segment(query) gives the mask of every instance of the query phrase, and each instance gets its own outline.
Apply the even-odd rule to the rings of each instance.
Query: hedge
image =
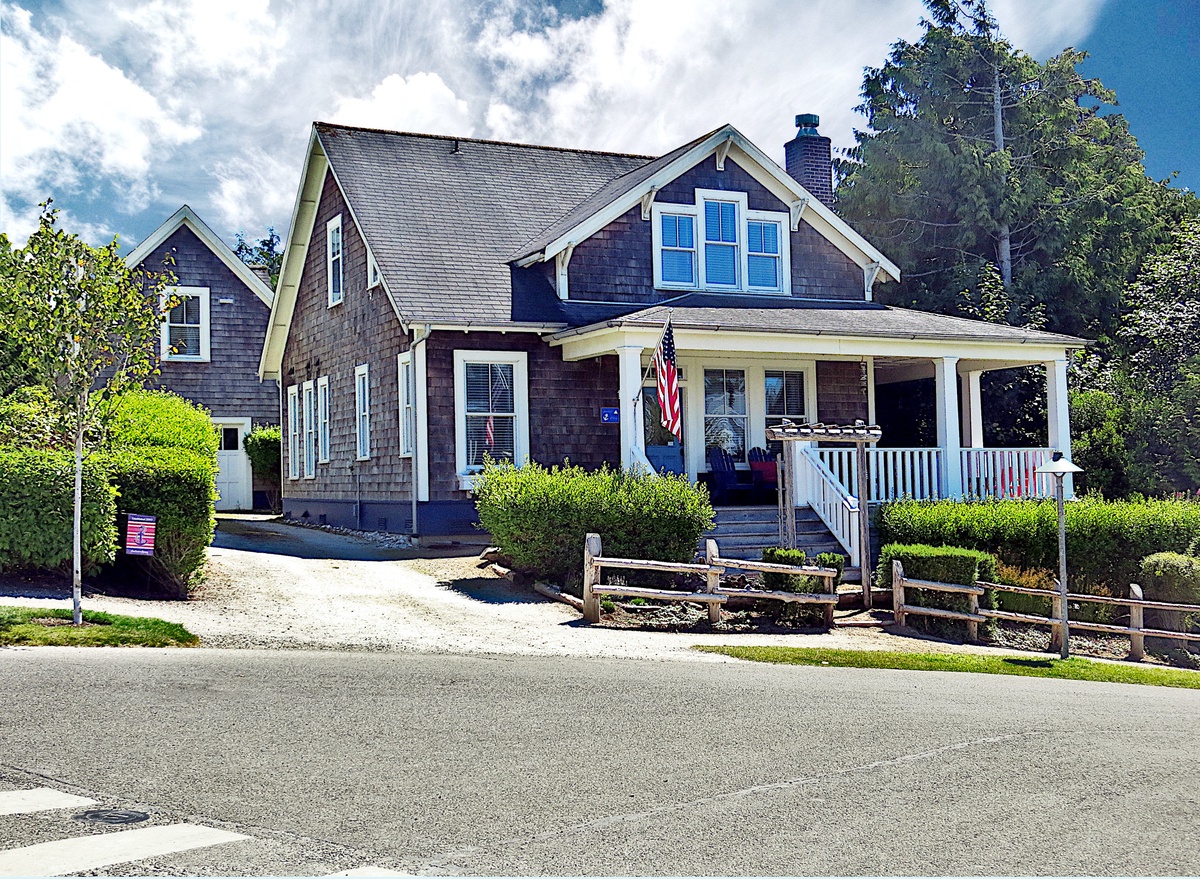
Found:
[[[0,570],[33,568],[64,571],[70,569],[73,557],[74,458],[72,453],[40,450],[0,450]],[[84,571],[90,572],[113,559],[116,546],[115,493],[102,466],[90,459],[85,461],[83,473],[82,544]]]
[[[256,480],[271,486],[266,490],[268,506],[274,510],[280,508],[281,488],[282,432],[280,426],[276,425],[265,426],[259,425],[243,438],[243,447],[250,459],[253,474]]]
[[[487,463],[474,492],[480,523],[515,566],[541,577],[575,581],[581,579],[583,548],[587,532],[601,534],[604,555],[685,562],[693,560],[702,534],[711,528],[714,514],[706,490],[689,483],[685,477],[672,475],[653,476],[605,468],[592,472],[567,464],[548,468],[535,463],[519,466]]]
[[[843,555],[836,553],[820,553],[810,561],[803,549],[774,547],[762,549],[762,562],[798,566],[813,564],[820,567],[833,568],[838,572],[834,580],[835,588],[840,582],[846,559]],[[824,579],[806,575],[793,575],[767,572],[762,575],[763,588],[775,591],[801,593],[824,592],[827,586]],[[791,603],[782,603],[777,610],[780,621],[798,625],[820,624],[823,620],[823,611],[820,605],[811,605]]]
[[[1126,595],[1129,582],[1137,582],[1140,562],[1145,556],[1162,551],[1181,552],[1200,536],[1200,503],[1184,500],[1107,501],[1090,496],[1067,504],[1067,552],[1072,591]],[[991,552],[1007,564],[1022,568],[1058,569],[1057,511],[1054,501],[1003,500],[986,502],[904,501],[882,506],[879,517],[880,542],[914,543],[965,547]]]
[[[876,579],[881,588],[890,589],[893,584],[892,561],[901,561],[906,577],[950,584],[975,585],[977,581],[996,582],[997,564],[995,557],[986,552],[950,546],[889,543],[881,547]],[[965,612],[969,610],[970,596],[915,588],[905,588],[905,604]],[[909,619],[912,626],[939,636],[966,637],[967,627],[965,622],[913,615]],[[979,606],[992,609],[996,607],[994,591],[989,589],[979,599]],[[990,621],[979,626],[981,632],[991,631],[994,627]]]
[[[167,598],[186,598],[189,586],[204,563],[215,529],[215,456],[205,456],[185,448],[160,448],[147,447],[108,452],[99,456],[119,493],[118,508],[120,512],[153,515],[157,518],[154,556],[121,556],[120,565],[127,572],[139,574]]]
[[[172,392],[139,390],[125,393],[114,401],[107,422],[107,445],[114,449],[137,447],[162,447],[187,449],[202,456],[215,458],[217,450],[217,436],[206,410]]]

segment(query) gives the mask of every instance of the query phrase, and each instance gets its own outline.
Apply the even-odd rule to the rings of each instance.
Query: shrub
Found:
[[[535,463],[519,466],[487,462],[474,492],[481,525],[515,566],[543,577],[580,579],[583,547],[587,532],[601,534],[604,555],[685,562],[693,559],[701,535],[713,525],[713,511],[705,490],[689,483],[685,477],[670,475],[655,476],[603,468],[592,473],[568,464],[547,468]]]
[[[47,449],[71,449],[74,443],[74,430],[67,421],[61,405],[53,399],[45,387],[31,386],[17,390],[0,400],[0,447]]]
[[[73,556],[74,459],[71,453],[34,450],[0,451],[0,569],[34,568],[60,570],[69,569]],[[104,469],[91,459],[86,459],[83,472],[82,543],[84,571],[90,571],[113,558],[116,545],[114,489],[109,485]]]
[[[216,432],[205,409],[171,392],[138,390],[124,394],[110,402],[106,420],[108,446],[115,449],[137,447],[163,447],[188,449],[202,456],[215,458],[217,447]]]
[[[118,507],[121,512],[152,515],[157,518],[154,556],[121,556],[122,572],[138,575],[164,595],[171,598],[186,598],[189,588],[205,561],[206,549],[211,542],[215,526],[215,459],[184,448],[147,448],[109,452],[103,456],[110,478],[119,491]]]
[[[888,543],[881,548],[876,580],[883,589],[891,588],[893,584],[892,561],[902,562],[906,577],[950,584],[975,585],[977,581],[995,582],[997,574],[996,558],[989,553],[949,546],[911,545]],[[904,603],[924,607],[933,607],[962,612],[968,612],[970,604],[969,596],[914,588],[906,588]],[[950,635],[961,639],[967,636],[966,622],[914,615],[910,619],[912,626],[940,636]],[[994,590],[988,589],[979,600],[979,607],[995,608]],[[982,632],[993,628],[989,622],[981,627]]]
[[[1147,600],[1193,604],[1200,604],[1200,558],[1173,552],[1159,552],[1146,557],[1141,562],[1141,583]],[[1146,613],[1149,626],[1188,632],[1200,618],[1200,614],[1191,614],[1186,612],[1149,609]]]
[[[279,509],[281,493],[282,433],[279,425],[259,425],[243,438],[243,447],[249,458],[255,479],[271,486],[267,491],[268,506],[272,509]]]
[[[1046,591],[1047,597],[1001,591],[996,591],[999,609],[1012,612],[1050,617],[1053,607],[1050,593],[1057,591],[1055,582],[1056,576],[1054,572],[1044,568],[1024,569],[1002,563],[997,564],[996,583]]]
[[[1067,546],[1071,591],[1126,595],[1128,584],[1137,579],[1141,559],[1154,552],[1183,550],[1200,535],[1200,503],[1184,500],[1105,501],[1094,496],[1067,504]],[[880,541],[968,547],[993,553],[1003,562],[1021,568],[1058,568],[1057,512],[1055,502],[1006,500],[983,502],[938,501],[934,502],[903,501],[882,507],[879,524]]]
[[[809,564],[837,569],[839,576],[834,580],[835,588],[840,579],[844,558],[837,553],[823,553],[810,561],[803,549],[776,548],[763,548],[762,557],[763,562],[799,566]],[[763,572],[762,579],[764,588],[775,591],[798,593],[826,592],[826,580],[817,577]],[[811,625],[823,622],[823,606],[789,603],[785,603],[777,609],[779,622],[795,625]]]

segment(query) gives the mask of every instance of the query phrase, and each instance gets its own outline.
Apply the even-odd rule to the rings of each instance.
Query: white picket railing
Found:
[[[996,498],[1000,499],[1053,497],[1054,493],[1054,481],[1052,477],[1035,473],[1036,468],[1050,459],[1054,450],[1041,448],[963,448],[961,452],[963,495],[968,498]]]
[[[941,479],[942,463],[942,450],[938,448],[868,448],[869,491],[867,496],[871,502],[892,501],[907,497],[919,499],[937,499],[944,496]],[[817,453],[837,480],[853,495],[860,496],[855,458],[856,452],[853,447],[817,449]]]
[[[859,566],[858,500],[836,476],[824,462],[817,452],[823,451],[806,447],[797,449],[795,455],[799,496],[808,498],[811,506],[821,520],[846,551],[850,558],[849,567]]]

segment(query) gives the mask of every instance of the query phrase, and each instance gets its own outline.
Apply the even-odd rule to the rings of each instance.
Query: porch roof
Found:
[[[804,300],[721,294],[688,294],[680,298],[557,333],[550,338],[560,341],[614,328],[661,328],[670,312],[673,328],[693,331],[775,333],[804,335],[1047,345],[1072,349],[1082,348],[1089,344],[1086,340],[1071,336],[859,301]]]

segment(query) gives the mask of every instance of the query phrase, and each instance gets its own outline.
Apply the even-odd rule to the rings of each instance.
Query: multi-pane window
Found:
[[[704,374],[704,397],[705,403],[704,422],[706,455],[708,449],[716,447],[724,448],[735,461],[746,461],[747,403],[745,375],[744,370],[720,369],[705,369]]]
[[[406,352],[399,355],[397,360],[398,368],[398,404],[400,451],[400,456],[410,456],[413,452],[413,422],[414,410],[413,405],[412,362],[411,353]]]
[[[321,376],[317,381],[316,391],[317,401],[317,462],[322,463],[328,463],[330,459],[330,397],[328,376]]]
[[[200,287],[180,287],[170,290],[167,295],[176,302],[167,312],[161,335],[161,355],[164,360],[182,360],[205,361],[209,360],[209,289]]]
[[[696,285],[696,255],[694,229],[694,217],[687,215],[662,213],[659,218],[661,226],[660,269],[662,280],[670,284]]]
[[[369,367],[366,363],[356,367],[355,374],[356,447],[356,455],[358,460],[365,460],[370,458],[370,395]]]
[[[747,224],[747,278],[748,286],[752,288],[776,289],[780,287],[781,267],[780,230],[781,224],[773,221],[750,220]]]
[[[303,386],[303,435],[304,473],[306,478],[314,478],[316,471],[316,448],[315,399],[314,382],[306,381]]]
[[[288,388],[287,406],[288,430],[288,474],[290,479],[298,479],[300,475],[300,413],[298,387],[294,385]]]
[[[332,306],[341,303],[344,299],[344,265],[342,226],[342,216],[339,214],[327,223],[327,266],[328,288],[328,305]]]
[[[241,451],[241,431],[235,427],[220,427],[218,430],[218,451]]]
[[[738,237],[739,225],[737,204],[733,202],[706,200],[704,204],[704,218],[705,240],[704,252],[705,268],[705,281],[707,285],[737,287],[739,261]]]
[[[467,470],[476,470],[482,467],[485,456],[490,456],[494,461],[515,459],[516,405],[514,363],[465,363],[465,413]]]
[[[764,375],[765,381],[765,395],[766,427],[779,426],[785,419],[797,424],[807,422],[805,399],[804,372],[798,371],[766,370]],[[782,441],[768,441],[768,447],[777,454],[782,451]]]

